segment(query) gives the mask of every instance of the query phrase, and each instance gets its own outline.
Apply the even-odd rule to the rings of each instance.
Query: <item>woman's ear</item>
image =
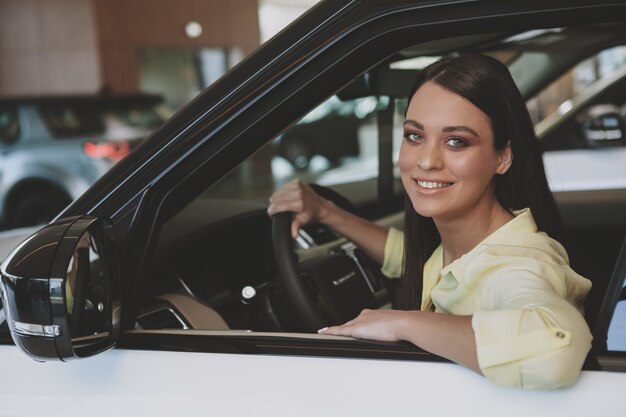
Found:
[[[506,144],[505,148],[499,151],[499,156],[498,163],[496,169],[496,173],[500,175],[505,174],[508,170],[512,164],[513,156],[511,145],[510,141]]]

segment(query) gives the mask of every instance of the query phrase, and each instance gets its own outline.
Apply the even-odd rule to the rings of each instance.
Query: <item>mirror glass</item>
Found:
[[[79,348],[85,344],[93,342],[99,339],[108,338],[111,325],[111,303],[109,299],[111,292],[107,287],[109,284],[105,277],[104,265],[102,261],[102,251],[89,229],[81,235],[75,247],[67,269],[66,279],[64,281],[65,302],[73,348]]]

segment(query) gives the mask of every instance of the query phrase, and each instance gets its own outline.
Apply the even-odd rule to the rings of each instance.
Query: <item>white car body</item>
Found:
[[[324,358],[316,357],[272,356],[142,351],[115,349],[85,360],[38,363],[27,357],[15,347],[0,345],[0,368],[4,376],[0,382],[1,416],[69,417],[74,416],[203,416],[413,416],[418,415],[443,416],[465,415],[488,416],[624,416],[622,392],[626,386],[626,373],[584,371],[573,387],[550,392],[532,391],[497,387],[481,376],[456,364],[410,361]]]

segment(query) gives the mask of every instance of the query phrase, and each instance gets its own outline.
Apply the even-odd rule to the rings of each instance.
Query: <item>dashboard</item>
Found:
[[[267,214],[265,206],[249,201],[217,199],[199,197],[162,226],[150,280],[142,290],[138,325],[142,329],[179,328],[191,327],[178,307],[172,305],[172,294],[184,295],[202,303],[221,316],[229,328],[262,331],[299,331],[301,327],[296,318],[298,307],[290,298],[279,281],[272,238],[272,220]],[[389,302],[388,290],[378,266],[344,239],[322,224],[314,224],[303,227],[302,236],[306,237],[306,244],[294,240],[293,249],[299,261],[299,274],[312,298],[329,323],[342,321],[346,315],[351,318],[365,307],[379,307]],[[338,272],[337,261],[357,278],[352,283],[339,287],[332,285],[333,275]],[[394,218],[395,223],[401,222],[402,214]],[[363,292],[361,300],[354,296]]]

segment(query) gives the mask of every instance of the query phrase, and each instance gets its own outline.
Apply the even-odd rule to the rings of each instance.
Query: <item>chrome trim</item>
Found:
[[[366,271],[361,264],[361,263],[355,253],[357,249],[356,245],[349,241],[340,246],[341,250],[349,257],[354,261],[358,268],[363,278],[373,295],[375,290],[370,280]]]
[[[137,316],[137,319],[139,319],[158,313],[162,311],[166,311],[172,314],[174,317],[181,325],[183,330],[188,330],[190,328],[178,312],[168,305],[159,306],[148,311],[142,314]],[[136,330],[138,326],[142,330],[143,330],[139,325],[136,319]]]
[[[299,229],[298,234],[296,241],[302,249],[308,249],[314,246],[315,246],[315,242],[313,238],[306,231],[302,229]]]
[[[8,323],[10,330],[15,333],[20,335],[31,336],[54,337],[61,335],[61,327],[58,325],[45,325],[26,323],[16,321],[12,320],[9,320]]]
[[[180,283],[187,294],[197,299],[198,298],[187,284],[174,268],[173,266],[170,266],[170,269],[176,278]]]
[[[110,337],[110,332],[103,332],[101,333],[97,333],[92,335],[77,337],[71,339],[73,349],[89,346],[93,345],[94,342],[98,342],[106,340]]]
[[[0,324],[4,323],[5,320],[6,322],[6,316],[4,310],[4,308],[0,308]]]
[[[338,286],[344,283],[352,278],[356,275],[356,272],[352,271],[342,277],[338,278],[337,280],[333,280],[332,282],[334,286]]]
[[[121,306],[114,306],[112,310],[112,316],[111,314],[112,320],[112,324],[114,327],[119,325],[121,321]]]
[[[598,355],[597,358],[599,363],[604,370],[609,371],[618,372],[622,372],[626,371],[626,362],[624,358],[616,357],[611,357],[602,355]]]

